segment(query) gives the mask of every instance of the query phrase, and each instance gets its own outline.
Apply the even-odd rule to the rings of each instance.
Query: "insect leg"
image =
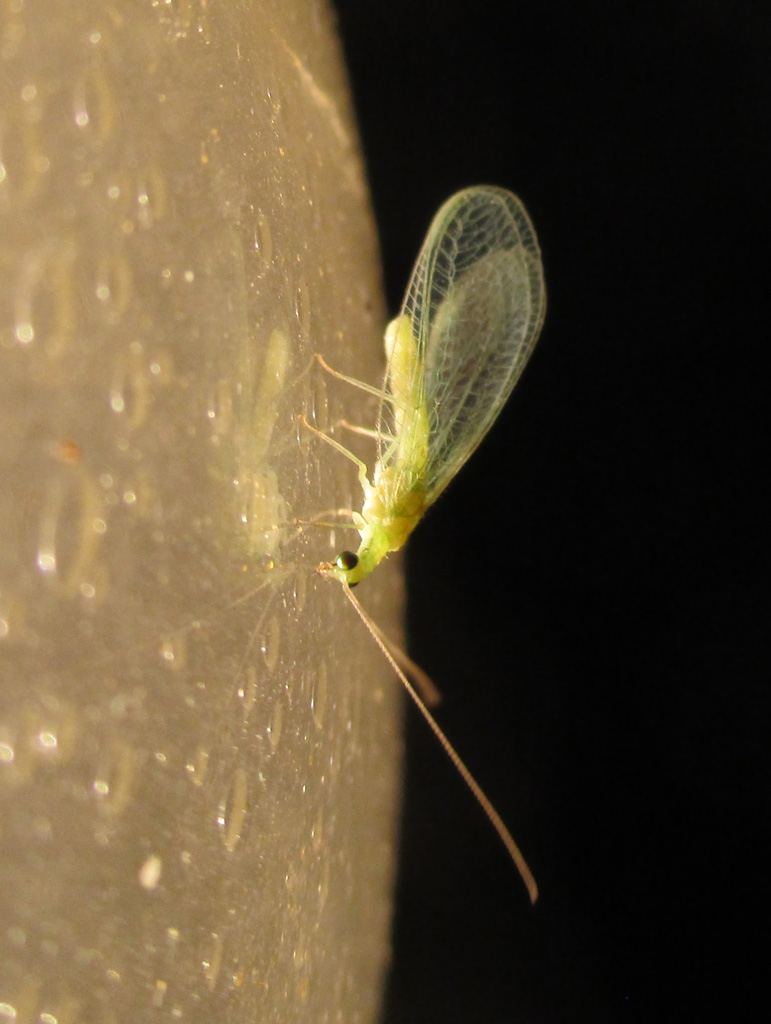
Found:
[[[336,427],[341,427],[353,433],[379,442],[390,443],[395,440],[390,434],[380,433],[376,430],[352,424],[343,418],[334,423]]]
[[[334,377],[377,397],[381,397],[382,388],[371,385],[337,371],[330,367],[318,352],[315,357],[324,370]]]
[[[336,440],[317,428],[309,424],[304,414],[300,414],[300,421],[306,428],[329,444],[341,454],[345,456],[357,466],[359,479],[365,492],[370,488],[368,477],[368,469],[365,463],[358,458],[351,452]]]
[[[307,519],[296,518],[295,523],[301,526],[309,525],[335,529],[349,529],[360,530],[360,515],[352,510],[348,509],[328,509],[314,515]],[[326,516],[343,516],[349,518],[352,522],[346,523],[324,521]]]

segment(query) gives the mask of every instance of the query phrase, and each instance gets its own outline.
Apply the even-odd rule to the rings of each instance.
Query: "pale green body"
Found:
[[[392,403],[396,428],[394,437],[390,441],[391,457],[387,462],[379,457],[372,482],[367,478],[366,467],[361,466],[359,475],[364,494],[363,511],[352,516],[361,538],[355,567],[347,570],[337,565],[329,568],[329,575],[353,586],[369,574],[388,553],[401,548],[429,505],[425,483],[425,473],[428,456],[429,427],[424,395],[420,386],[422,378],[413,372],[417,355],[416,343],[407,317],[399,317],[390,324],[386,332],[386,349],[388,357],[387,397]]]

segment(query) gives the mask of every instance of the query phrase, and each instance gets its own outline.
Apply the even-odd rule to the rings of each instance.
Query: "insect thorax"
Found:
[[[366,531],[373,534],[381,529],[388,537],[388,551],[396,550],[401,547],[424,513],[426,506],[426,494],[422,483],[412,474],[407,474],[396,465],[385,467],[377,466],[374,483],[367,491],[361,514],[367,525]],[[362,531],[362,541],[366,535]]]

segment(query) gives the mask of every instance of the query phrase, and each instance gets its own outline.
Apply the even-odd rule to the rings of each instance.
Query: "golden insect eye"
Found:
[[[350,551],[343,551],[338,556],[336,560],[336,567],[344,571],[349,571],[353,569],[357,566],[359,560],[357,555]]]

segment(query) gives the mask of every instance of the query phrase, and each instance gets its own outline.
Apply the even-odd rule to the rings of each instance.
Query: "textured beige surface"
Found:
[[[383,322],[375,239],[333,25],[326,4],[312,0],[225,3],[4,0],[0,12],[0,1003],[0,1018],[28,1022],[371,1022],[387,957],[395,807],[398,800],[399,696],[389,671],[337,587],[317,579],[311,568],[347,540],[324,529],[298,531],[292,519],[360,501],[353,467],[297,426],[302,411],[323,428],[342,414],[371,421],[370,401],[309,363],[316,349],[347,373],[378,380]],[[397,565],[381,568],[361,597],[391,633],[401,599]]]

